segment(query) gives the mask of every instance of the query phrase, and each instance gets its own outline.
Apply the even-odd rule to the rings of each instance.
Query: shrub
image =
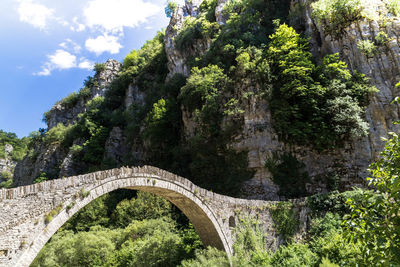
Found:
[[[345,32],[345,29],[349,26],[354,22],[362,18],[363,16],[362,12],[363,8],[361,0],[320,0],[312,4],[312,15],[324,28],[327,34],[331,34],[334,38],[338,38],[342,37]]]
[[[97,74],[101,72],[106,70],[106,65],[103,63],[96,63],[94,66],[94,70],[96,73]]]
[[[49,145],[58,144],[62,144],[67,140],[68,136],[72,131],[74,127],[74,125],[70,125],[72,124],[66,126],[62,123],[58,123],[56,126],[47,131],[44,137],[44,142],[48,144]]]
[[[177,3],[171,0],[167,1],[167,6],[165,8],[165,13],[168,18],[171,18],[176,9],[177,9],[178,5]]]
[[[55,105],[60,104],[64,106],[69,108],[75,106],[78,102],[79,101],[79,97],[78,93],[74,92],[73,92],[66,97],[56,103],[57,104]]]
[[[221,267],[227,267],[231,266],[228,258],[225,252],[217,249],[216,248],[208,247],[207,250],[198,250],[195,255],[195,258],[182,261],[181,264],[182,267],[202,267],[206,266]]]
[[[39,176],[35,178],[33,182],[34,184],[36,183],[40,183],[48,180],[49,178],[47,176],[46,172],[41,172]]]
[[[375,41],[378,46],[381,46],[389,42],[389,38],[387,34],[387,33],[383,32],[385,31],[380,31],[375,37]]]
[[[0,183],[0,188],[12,188],[13,183],[13,179],[9,179]]]
[[[150,219],[154,219],[162,217],[168,217],[171,212],[171,204],[166,200],[153,194],[139,191],[136,198],[121,201],[116,207],[111,216],[114,223],[116,227],[126,227],[133,219],[138,220]]]
[[[275,206],[270,209],[271,216],[274,221],[274,226],[278,233],[282,238],[285,243],[291,240],[298,228],[299,222],[298,214],[296,212],[293,208],[291,203],[287,202],[278,202]]]
[[[311,250],[308,245],[304,244],[289,244],[291,245],[281,247],[271,258],[271,265],[274,266],[290,267],[295,266],[314,266],[317,262],[318,259],[316,254]]]
[[[400,170],[400,137],[396,134],[391,132],[391,139],[387,141],[386,145],[379,158],[375,163],[371,164],[370,169],[373,177],[368,179],[371,187],[373,191],[365,191],[357,198],[352,198],[348,200],[351,210],[350,214],[346,218],[346,232],[348,237],[355,243],[359,242],[361,245],[363,263],[366,265],[381,265],[394,266],[400,264],[400,244],[398,240],[400,228],[399,221],[399,204],[400,199],[399,188],[400,180],[399,176]]]
[[[347,141],[357,139],[367,134],[367,129],[363,114],[362,107],[368,104],[369,93],[376,92],[376,88],[368,85],[368,81],[364,76],[357,73],[351,74],[344,62],[340,61],[337,54],[325,56],[322,63],[318,66],[313,63],[311,54],[308,50],[307,41],[294,31],[294,29],[284,24],[279,26],[275,33],[270,36],[271,40],[268,50],[272,75],[273,87],[269,101],[274,127],[280,139],[288,143],[300,145],[309,145],[318,150],[325,150],[340,147]]]
[[[324,233],[324,235],[319,237],[314,237],[311,242],[310,246],[314,252],[321,259],[325,257],[330,259],[331,262],[337,264],[341,266],[357,266],[360,262],[360,256],[362,255],[360,249],[360,244],[355,244],[347,241],[345,237],[341,228],[333,228]]]
[[[386,5],[390,13],[391,13],[395,16],[399,16],[400,14],[400,0],[386,0]]]
[[[368,40],[359,40],[357,44],[357,48],[368,58],[369,58],[373,57],[377,49],[375,45],[372,41]]]
[[[236,238],[235,242],[233,246],[234,250],[234,256],[232,260],[235,266],[264,266],[268,264],[270,259],[266,247],[265,233],[264,233],[263,229],[258,221],[255,221],[249,218],[241,218],[239,224],[235,227],[234,231]]]

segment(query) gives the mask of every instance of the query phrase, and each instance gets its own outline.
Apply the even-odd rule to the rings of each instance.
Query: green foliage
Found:
[[[358,41],[357,46],[358,49],[368,58],[369,58],[373,57],[377,49],[377,48],[373,42],[367,39],[366,40],[362,40]]]
[[[360,20],[363,16],[362,12],[364,8],[362,5],[361,0],[320,0],[313,3],[312,6],[312,15],[324,28],[327,34],[331,35],[335,38],[340,38],[344,34],[347,27],[351,25],[355,21]]]
[[[182,261],[181,264],[182,267],[202,267],[206,266],[221,267],[229,267],[231,266],[228,258],[225,252],[222,251],[215,248],[209,247],[208,246],[207,250],[200,250],[196,251],[195,259],[191,259]]]
[[[5,146],[7,144],[12,146],[13,148],[9,155],[12,160],[16,161],[20,161],[26,154],[28,150],[28,145],[31,139],[30,137],[24,137],[20,139],[17,137],[15,133],[6,132],[1,130],[0,131],[0,159],[5,159],[6,157]]]
[[[287,202],[278,202],[275,206],[270,209],[271,216],[274,221],[274,226],[278,233],[282,238],[285,243],[291,240],[291,239],[298,228],[299,222],[298,214],[293,208],[291,203]]]
[[[96,63],[94,66],[94,70],[96,73],[97,74],[105,70],[106,70],[106,65],[103,63]]]
[[[395,16],[399,16],[400,14],[400,1],[398,0],[386,0],[386,5],[390,13],[391,13]]]
[[[171,212],[171,204],[164,199],[156,196],[150,193],[142,192],[138,192],[137,197],[129,200],[127,199],[120,202],[116,207],[112,215],[113,224],[117,227],[126,227],[130,223],[133,218],[136,220],[155,219],[162,217],[168,217]]]
[[[264,266],[269,263],[270,258],[266,250],[266,245],[265,234],[260,224],[260,222],[252,220],[248,218],[243,218],[235,229],[236,240],[234,244],[234,256],[232,260],[235,266]]]
[[[171,205],[165,201],[148,193],[138,193],[137,198],[128,199],[133,195],[131,190],[118,190],[93,201],[71,219],[53,236],[51,240],[38,255],[32,266],[124,266],[176,266],[183,260],[194,256],[194,251],[202,248],[200,240],[193,227],[189,225],[180,230],[177,224],[172,219]],[[62,210],[57,208],[54,213],[49,214],[52,218]],[[116,214],[109,215],[117,210]],[[129,215],[126,211],[132,211]]]
[[[75,92],[73,92],[61,100],[56,103],[64,106],[68,108],[70,108],[74,106],[78,103],[79,99],[79,94]]]
[[[271,261],[271,265],[274,266],[292,267],[293,266],[314,266],[318,259],[316,254],[311,251],[308,245],[304,244],[290,244],[290,245],[282,247],[272,256]]]
[[[52,241],[44,247],[34,261],[31,266],[43,267],[64,266],[104,266],[104,264],[114,251],[116,246],[113,242],[113,237],[118,233],[105,229],[99,228],[95,228],[91,231],[74,234],[70,231],[63,231],[58,233],[52,237]]]
[[[362,255],[360,249],[361,247],[359,243],[351,243],[347,242],[345,235],[340,227],[336,228],[332,228],[325,232],[323,236],[317,237],[313,237],[310,246],[313,252],[318,255],[319,261],[320,263],[322,258],[329,258],[331,262],[339,265],[340,266],[359,266],[361,262],[360,257]]]
[[[358,199],[350,198],[349,203],[351,208],[351,212],[346,221],[347,229],[347,234],[355,243],[360,242],[363,256],[363,262],[368,265],[396,265],[400,264],[400,244],[398,241],[400,237],[399,215],[400,209],[398,204],[400,200],[400,192],[399,187],[400,181],[399,177],[400,169],[400,139],[397,134],[392,133],[392,138],[387,142],[379,160],[370,166],[373,177],[369,179],[371,187],[374,191],[365,191]]]
[[[167,6],[165,8],[165,13],[168,18],[171,18],[176,9],[177,9],[178,5],[177,3],[171,0],[168,0],[167,2]]]
[[[340,194],[337,190],[329,193],[322,194],[318,194],[308,197],[307,198],[307,205],[315,216],[321,216],[328,212],[338,213],[341,217],[350,212],[350,207],[347,201],[349,198],[354,199],[360,199],[364,193],[364,191],[360,189],[344,192]]]
[[[345,141],[359,138],[367,134],[367,124],[364,120],[362,107],[368,104],[368,95],[377,89],[367,84],[368,80],[362,75],[356,73],[352,75],[344,62],[340,61],[337,54],[326,56],[318,67],[313,63],[311,54],[308,50],[307,41],[294,31],[294,29],[283,24],[270,36],[271,40],[268,51],[273,79],[273,89],[270,98],[270,106],[274,127],[281,139],[290,144],[309,145],[319,150],[331,149],[342,146]]]
[[[55,127],[52,128],[48,131],[46,133],[43,140],[46,144],[51,145],[62,144],[66,141],[67,141],[68,136],[74,128],[74,125],[70,124],[66,126],[62,123],[58,123]]]
[[[178,34],[174,39],[177,49],[181,51],[188,49],[193,45],[196,40],[201,39],[211,39],[218,31],[218,24],[215,22],[211,22],[207,20],[205,16],[200,16],[196,18],[192,17],[187,17],[184,23],[184,27]]]
[[[386,32],[382,31],[380,31],[375,37],[375,41],[378,46],[381,46],[387,44],[389,42],[389,38]]]
[[[338,213],[327,212],[324,217],[318,217],[312,220],[308,234],[313,238],[317,238],[321,237],[326,236],[326,234],[337,229],[339,229],[343,221],[341,217]]]
[[[13,179],[11,178],[12,179],[8,179],[0,183],[0,188],[11,188],[13,184]]]
[[[46,224],[47,224],[51,222],[55,216],[57,216],[61,211],[63,207],[63,204],[59,204],[59,205],[44,216],[45,225]]]
[[[238,130],[240,117],[236,117],[226,111],[232,110],[232,98],[226,99],[225,92],[229,92],[233,89],[231,81],[221,68],[215,65],[211,65],[201,68],[194,67],[191,74],[187,80],[186,85],[182,87],[178,98],[183,104],[186,111],[192,115],[195,122],[194,131],[194,135],[188,138],[188,151],[191,161],[188,165],[190,177],[198,184],[226,194],[237,194],[239,186],[243,180],[248,179],[251,175],[247,168],[247,156],[245,152],[238,153],[232,150],[227,148],[227,144]],[[222,124],[223,120],[225,116],[230,116],[226,123]],[[224,179],[217,179],[220,177],[224,177]]]
[[[38,175],[39,176],[35,178],[33,182],[34,184],[36,183],[40,183],[48,180],[50,178],[46,177],[48,176],[46,172],[42,172]]]
[[[319,267],[338,267],[340,266],[331,262],[330,261],[328,258],[323,258],[321,264],[320,263]]]
[[[310,181],[308,173],[304,170],[305,164],[301,162],[293,155],[288,153],[284,153],[280,155],[275,152],[271,157],[266,160],[265,166],[272,175],[272,179],[279,187],[279,195],[291,198],[299,197],[307,195],[306,187],[306,183]]]
[[[196,67],[193,68],[185,86],[182,87],[179,97],[186,108],[191,111],[199,110],[194,113],[200,113],[200,109],[202,113],[198,115],[199,119],[205,120],[210,119],[207,115],[215,115],[218,107],[217,102],[219,99],[221,93],[229,83],[229,79],[224,73],[222,69],[215,65],[211,65],[200,69]]]

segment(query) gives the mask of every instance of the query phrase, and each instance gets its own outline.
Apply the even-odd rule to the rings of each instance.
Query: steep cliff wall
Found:
[[[53,178],[64,177],[78,174],[82,172],[84,168],[84,164],[78,160],[74,160],[74,156],[75,152],[66,147],[62,146],[58,141],[49,142],[43,141],[38,137],[31,142],[32,148],[26,157],[16,165],[14,173],[14,185],[17,186],[31,184],[35,179],[40,177],[47,178]],[[112,81],[117,77],[122,65],[118,61],[109,59],[106,63],[100,65],[94,77],[88,79],[85,83],[85,87],[78,93],[72,93],[71,95],[55,104],[50,111],[45,114],[45,118],[48,126],[48,132],[60,124],[67,126],[72,125],[77,122],[79,115],[84,113],[87,109],[87,103],[93,99],[99,97],[104,97]],[[81,138],[77,138],[72,142],[72,146],[81,146],[86,141]],[[110,149],[109,155],[114,150]]]
[[[15,165],[16,167],[17,162],[13,160],[10,154],[13,150],[13,146],[9,144],[6,144],[4,147],[5,156],[4,158],[0,158],[0,183],[9,179],[12,178],[12,175],[14,171]]]
[[[333,174],[339,176],[339,181],[332,181],[342,190],[349,189],[353,186],[365,184],[364,178],[368,176],[367,168],[372,161],[376,159],[383,147],[382,137],[387,137],[389,131],[399,132],[399,125],[393,125],[393,121],[399,120],[399,105],[391,103],[395,96],[399,95],[400,90],[394,86],[400,80],[399,73],[400,48],[398,40],[400,20],[388,11],[384,1],[367,1],[363,4],[368,8],[369,16],[352,23],[339,38],[335,39],[325,32],[324,28],[312,16],[312,9],[311,4],[316,1],[301,0],[290,2],[290,19],[296,28],[302,30],[304,34],[310,37],[311,49],[315,57],[321,59],[325,54],[339,53],[341,59],[345,61],[352,71],[359,71],[371,78],[371,83],[379,89],[378,93],[373,96],[365,114],[366,119],[370,126],[368,137],[348,143],[341,149],[337,149],[325,152],[316,151],[308,147],[290,146],[280,141],[272,126],[272,121],[267,102],[264,98],[256,95],[250,97],[245,108],[242,131],[231,145],[238,151],[248,151],[249,168],[255,171],[254,178],[244,184],[244,189],[250,197],[272,199],[278,198],[277,194],[278,188],[271,179],[271,175],[265,167],[265,161],[275,153],[290,152],[305,164],[305,169],[313,179],[306,185],[309,193],[323,192],[332,188],[323,178],[326,174]],[[166,50],[169,61],[170,77],[174,73],[181,73],[188,76],[190,66],[185,65],[186,55],[177,53],[173,48]],[[388,42],[378,47],[377,51],[371,56],[364,55],[357,45],[361,39],[374,41],[379,32],[385,32],[388,37]],[[179,32],[190,15],[184,16],[184,7],[174,12],[169,29],[174,29]],[[183,119],[186,136],[191,136],[194,130],[195,123],[189,114],[183,111]],[[215,14],[219,25],[223,25],[227,19],[223,12],[225,1],[218,1]],[[247,87],[245,91],[257,91],[257,84],[252,83],[250,79],[244,79],[242,85]],[[170,30],[166,32],[166,45],[170,45],[178,34]],[[197,48],[195,42],[189,51],[199,56],[206,51],[202,45]]]
[[[214,168],[219,177],[212,177],[213,181],[226,180],[222,187],[234,185],[224,175],[231,176],[241,168],[220,171],[215,164],[237,165],[233,161],[240,152],[247,154],[248,168],[255,175],[242,184],[241,193],[251,198],[276,200],[285,196],[278,196],[280,188],[266,167],[266,161],[277,155],[291,154],[299,162],[297,166],[311,178],[305,182],[303,195],[338,189],[345,190],[357,185],[364,186],[368,166],[379,154],[383,147],[382,137],[387,137],[389,131],[399,132],[400,127],[391,123],[399,118],[399,104],[390,104],[400,90],[394,86],[400,79],[400,63],[399,44],[400,20],[388,10],[384,1],[370,0],[364,10],[365,14],[345,27],[339,36],[334,36],[315,18],[311,0],[285,0],[277,4],[273,1],[264,1],[264,5],[275,10],[256,10],[252,7],[247,12],[262,17],[262,22],[254,22],[250,15],[230,19],[230,13],[241,12],[245,7],[236,8],[232,2],[218,1],[190,1],[175,10],[163,37],[163,46],[156,37],[137,53],[129,55],[132,62],[123,66],[115,61],[107,61],[104,68],[88,84],[89,91],[84,98],[56,104],[46,116],[50,131],[60,123],[66,125],[77,122],[78,115],[87,112],[87,102],[97,96],[105,96],[112,107],[97,126],[100,131],[90,130],[94,141],[89,145],[87,139],[76,138],[66,147],[56,143],[51,144],[39,142],[28,157],[15,168],[15,185],[29,184],[43,172],[58,177],[78,174],[89,167],[76,157],[82,147],[102,144],[97,157],[112,160],[110,167],[120,164],[153,164],[187,176],[207,168]],[[368,136],[346,142],[340,148],[320,150],[307,146],[289,144],[280,139],[275,129],[268,99],[262,92],[267,85],[255,77],[254,71],[239,70],[236,65],[237,57],[246,48],[233,50],[235,38],[239,45],[253,34],[259,49],[265,49],[269,34],[273,33],[273,19],[280,17],[310,39],[310,48],[315,60],[320,62],[326,54],[339,53],[341,59],[347,63],[352,72],[358,71],[370,77],[370,81],[379,91],[371,97],[364,116],[369,125]],[[210,145],[207,149],[192,136],[202,130],[196,114],[182,103],[182,77],[190,77],[193,66],[200,68],[211,65],[223,66],[228,65],[222,74],[229,74],[235,85],[222,94],[221,98],[235,109],[236,115],[221,119],[219,129],[225,131],[229,126],[230,120],[234,121],[234,133],[225,144],[220,139],[203,138],[204,144]],[[359,42],[367,40],[376,44],[376,48],[371,55],[360,49]],[[112,80],[121,86],[110,96],[105,95]],[[245,32],[235,36],[235,27],[243,27]],[[383,31],[386,37],[379,45],[376,40]],[[208,173],[197,173],[197,177],[208,179]],[[251,25],[239,24],[240,19],[247,19]],[[200,156],[191,154],[194,149],[202,150]],[[239,101],[228,102],[230,96]],[[91,167],[100,168],[98,162]],[[107,124],[107,131],[101,127]]]

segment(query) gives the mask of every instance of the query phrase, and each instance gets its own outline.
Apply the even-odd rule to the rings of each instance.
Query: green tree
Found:
[[[366,265],[382,265],[386,266],[400,264],[400,164],[400,139],[397,134],[391,133],[392,138],[388,140],[379,160],[369,167],[373,177],[369,179],[371,190],[364,193],[360,199],[350,199],[351,213],[346,222],[348,236],[355,242],[360,242],[362,245],[363,259]]]

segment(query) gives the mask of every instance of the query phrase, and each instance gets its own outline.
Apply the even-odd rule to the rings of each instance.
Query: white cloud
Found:
[[[49,58],[49,62],[57,69],[67,69],[72,68],[76,66],[76,56],[71,54],[68,52],[64,50],[58,49],[53,55],[49,55],[48,58]]]
[[[90,61],[89,60],[84,58],[80,58],[80,63],[78,64],[78,68],[83,69],[89,70],[93,70],[94,66],[94,62]]]
[[[86,28],[87,27],[83,24],[78,22],[78,18],[76,17],[75,16],[72,20],[73,25],[71,27],[70,25],[70,30],[77,32],[81,32],[85,30]]]
[[[82,49],[80,45],[79,45],[70,39],[68,38],[63,42],[58,45],[63,48],[65,50],[73,51],[75,53],[80,53],[81,49]]]
[[[34,74],[41,76],[46,76],[50,75],[53,70],[56,69],[62,70],[67,69],[73,68],[77,66],[76,56],[64,50],[60,49],[58,49],[54,54],[48,55],[47,56],[48,60],[42,67],[42,71]]]
[[[43,30],[47,27],[47,23],[53,16],[54,10],[47,7],[41,4],[33,3],[34,2],[27,0],[29,1],[20,1],[18,8],[19,19],[24,22],[26,22],[30,24],[39,29]]]
[[[123,27],[135,27],[144,22],[150,17],[156,14],[162,10],[162,7],[156,5],[142,0],[91,0],[84,10],[84,14],[87,26],[92,27],[99,27],[106,31],[115,33],[123,31]]]
[[[85,46],[88,51],[96,53],[96,55],[99,55],[105,52],[108,52],[112,54],[117,54],[122,47],[122,46],[119,42],[118,37],[110,35],[105,34],[103,35],[98,37],[94,39],[90,38],[86,40],[85,45]]]

